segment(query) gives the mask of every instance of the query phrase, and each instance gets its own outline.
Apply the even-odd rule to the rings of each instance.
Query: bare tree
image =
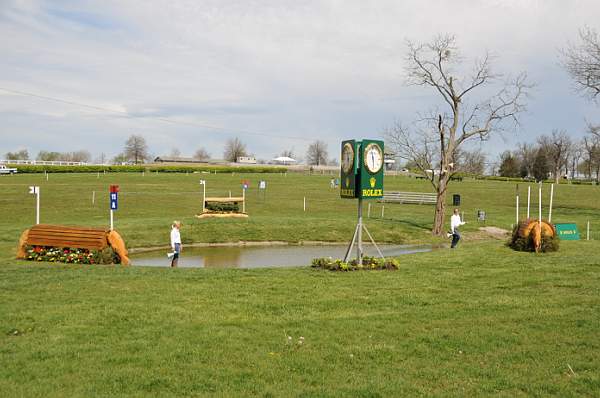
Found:
[[[533,166],[536,158],[537,152],[537,148],[533,144],[523,143],[517,144],[517,149],[516,153],[518,157],[519,163],[521,167],[520,174],[523,177],[528,177],[533,176]]]
[[[85,150],[78,150],[80,151],[69,152],[64,154],[65,158],[69,161],[76,162],[80,162],[87,163],[91,161],[91,155],[89,151]]]
[[[12,152],[6,152],[5,156],[7,160],[28,160],[29,158],[29,154],[27,149],[23,149],[18,151]]]
[[[588,178],[592,178],[594,171],[596,175],[596,181],[600,183],[600,135],[596,135],[591,125],[588,131],[588,135],[584,136],[582,143],[582,148],[584,155],[584,161],[586,174]]]
[[[407,68],[407,79],[409,84],[427,87],[437,93],[442,101],[443,110],[425,115],[420,115],[411,128],[406,128],[399,123],[387,131],[388,140],[395,150],[398,157],[414,162],[420,170],[429,180],[437,194],[437,199],[432,234],[441,235],[443,231],[445,211],[445,200],[450,177],[455,171],[454,167],[460,147],[465,143],[475,139],[485,141],[492,133],[504,130],[508,127],[507,123],[518,123],[518,115],[525,110],[524,102],[529,86],[526,82],[526,75],[522,74],[512,80],[507,80],[493,96],[469,106],[467,98],[481,98],[476,93],[481,92],[485,95],[488,86],[501,78],[491,71],[491,58],[488,53],[475,62],[472,72],[462,76],[456,68],[461,65],[462,59],[458,53],[454,36],[450,35],[439,35],[432,42],[424,44],[408,43]]]
[[[143,136],[135,134],[130,136],[126,142],[124,150],[124,154],[127,158],[127,160],[133,161],[135,164],[142,163],[148,158],[148,148],[145,140]]]
[[[180,157],[181,155],[181,151],[177,148],[172,148],[169,156],[172,157]]]
[[[37,156],[36,155],[36,160],[47,161],[54,161],[59,160],[59,159],[61,155],[59,152],[54,152],[50,151],[40,150]]]
[[[210,159],[210,155],[206,150],[206,149],[202,147],[197,150],[196,151],[194,155],[194,159],[199,160],[206,160]]]
[[[477,175],[483,175],[485,171],[486,155],[479,149],[470,151],[466,150],[458,150],[457,162],[454,166],[455,171],[467,173]]]
[[[323,141],[317,140],[309,145],[307,152],[307,163],[310,165],[314,165],[318,166],[327,164],[328,152],[327,148],[327,144]]]
[[[547,158],[548,164],[556,183],[559,183],[562,169],[567,166],[568,159],[568,155],[571,149],[572,143],[571,139],[564,130],[560,131],[554,130],[550,136],[544,135],[538,137],[538,143],[540,147],[545,153]]]
[[[237,162],[239,157],[247,156],[246,146],[239,138],[235,137],[227,140],[225,147],[224,154],[224,159],[230,162]]]
[[[600,38],[595,30],[590,28],[585,28],[579,31],[579,43],[570,45],[562,51],[563,59],[563,65],[575,83],[578,90],[593,99],[597,98],[600,93]]]
[[[282,153],[278,156],[285,157],[294,158],[294,151],[292,147],[291,149],[287,149],[281,152]]]
[[[123,153],[119,153],[121,154],[117,154],[111,161],[112,163],[116,165],[120,165],[126,163],[128,160],[128,156]]]

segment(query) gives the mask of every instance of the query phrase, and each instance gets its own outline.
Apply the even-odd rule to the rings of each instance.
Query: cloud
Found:
[[[436,95],[422,88],[405,86],[403,70],[406,38],[420,42],[442,32],[454,32],[466,60],[490,50],[496,55],[495,66],[498,71],[515,74],[525,69],[539,86],[530,104],[531,114],[524,117],[520,136],[509,136],[501,149],[519,140],[560,127],[580,134],[586,117],[592,117],[598,109],[573,93],[567,76],[558,65],[557,49],[575,37],[581,25],[597,26],[600,4],[593,0],[572,2],[521,0],[452,1],[302,1],[176,1],[159,0],[138,2],[106,1],[65,2],[26,0],[5,0],[0,7],[0,47],[4,58],[0,68],[0,86],[109,109],[105,112],[34,98],[0,94],[0,110],[6,122],[1,131],[19,134],[0,143],[0,153],[24,146],[34,150],[75,150],[92,144],[92,150],[115,154],[131,132],[145,135],[153,152],[159,153],[177,145],[183,152],[203,146],[214,154],[220,153],[227,137],[240,136],[259,157],[269,158],[291,146],[303,153],[309,139],[325,139],[333,155],[341,138],[376,136],[396,119],[411,121],[417,111],[440,105]],[[221,126],[226,130],[204,129],[201,125]],[[166,123],[158,118],[169,118],[182,123]],[[247,134],[243,131],[264,133],[268,135]]]

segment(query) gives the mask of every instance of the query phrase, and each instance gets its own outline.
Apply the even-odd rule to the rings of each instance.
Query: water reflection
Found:
[[[291,246],[260,246],[250,247],[246,246],[220,247],[185,248],[179,260],[179,267],[233,268],[289,267],[294,266],[309,266],[313,258],[324,257],[342,258],[347,248],[347,245],[313,246]],[[171,264],[166,255],[166,250],[148,252],[131,255],[132,264],[138,266],[150,266],[167,267]],[[388,257],[414,253],[432,251],[432,246],[385,245],[381,247],[384,256]],[[367,256],[376,256],[378,252],[369,244],[364,249]]]

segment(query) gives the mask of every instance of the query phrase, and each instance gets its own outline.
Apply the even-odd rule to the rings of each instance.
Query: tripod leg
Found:
[[[375,247],[379,255],[382,259],[386,259],[385,258],[382,253],[378,246],[375,242],[368,230],[365,224],[363,227],[368,236]]]
[[[353,236],[350,244],[348,248],[344,257],[344,262],[347,262],[354,245],[354,243],[356,239],[357,233],[359,227],[358,223],[355,229]]]

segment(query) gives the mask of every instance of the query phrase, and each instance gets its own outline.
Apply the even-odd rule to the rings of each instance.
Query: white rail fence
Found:
[[[58,166],[77,166],[88,165],[88,163],[86,162],[59,161],[52,161],[30,160],[6,160],[0,159],[0,164],[26,165],[48,165],[53,166],[57,165]]]

